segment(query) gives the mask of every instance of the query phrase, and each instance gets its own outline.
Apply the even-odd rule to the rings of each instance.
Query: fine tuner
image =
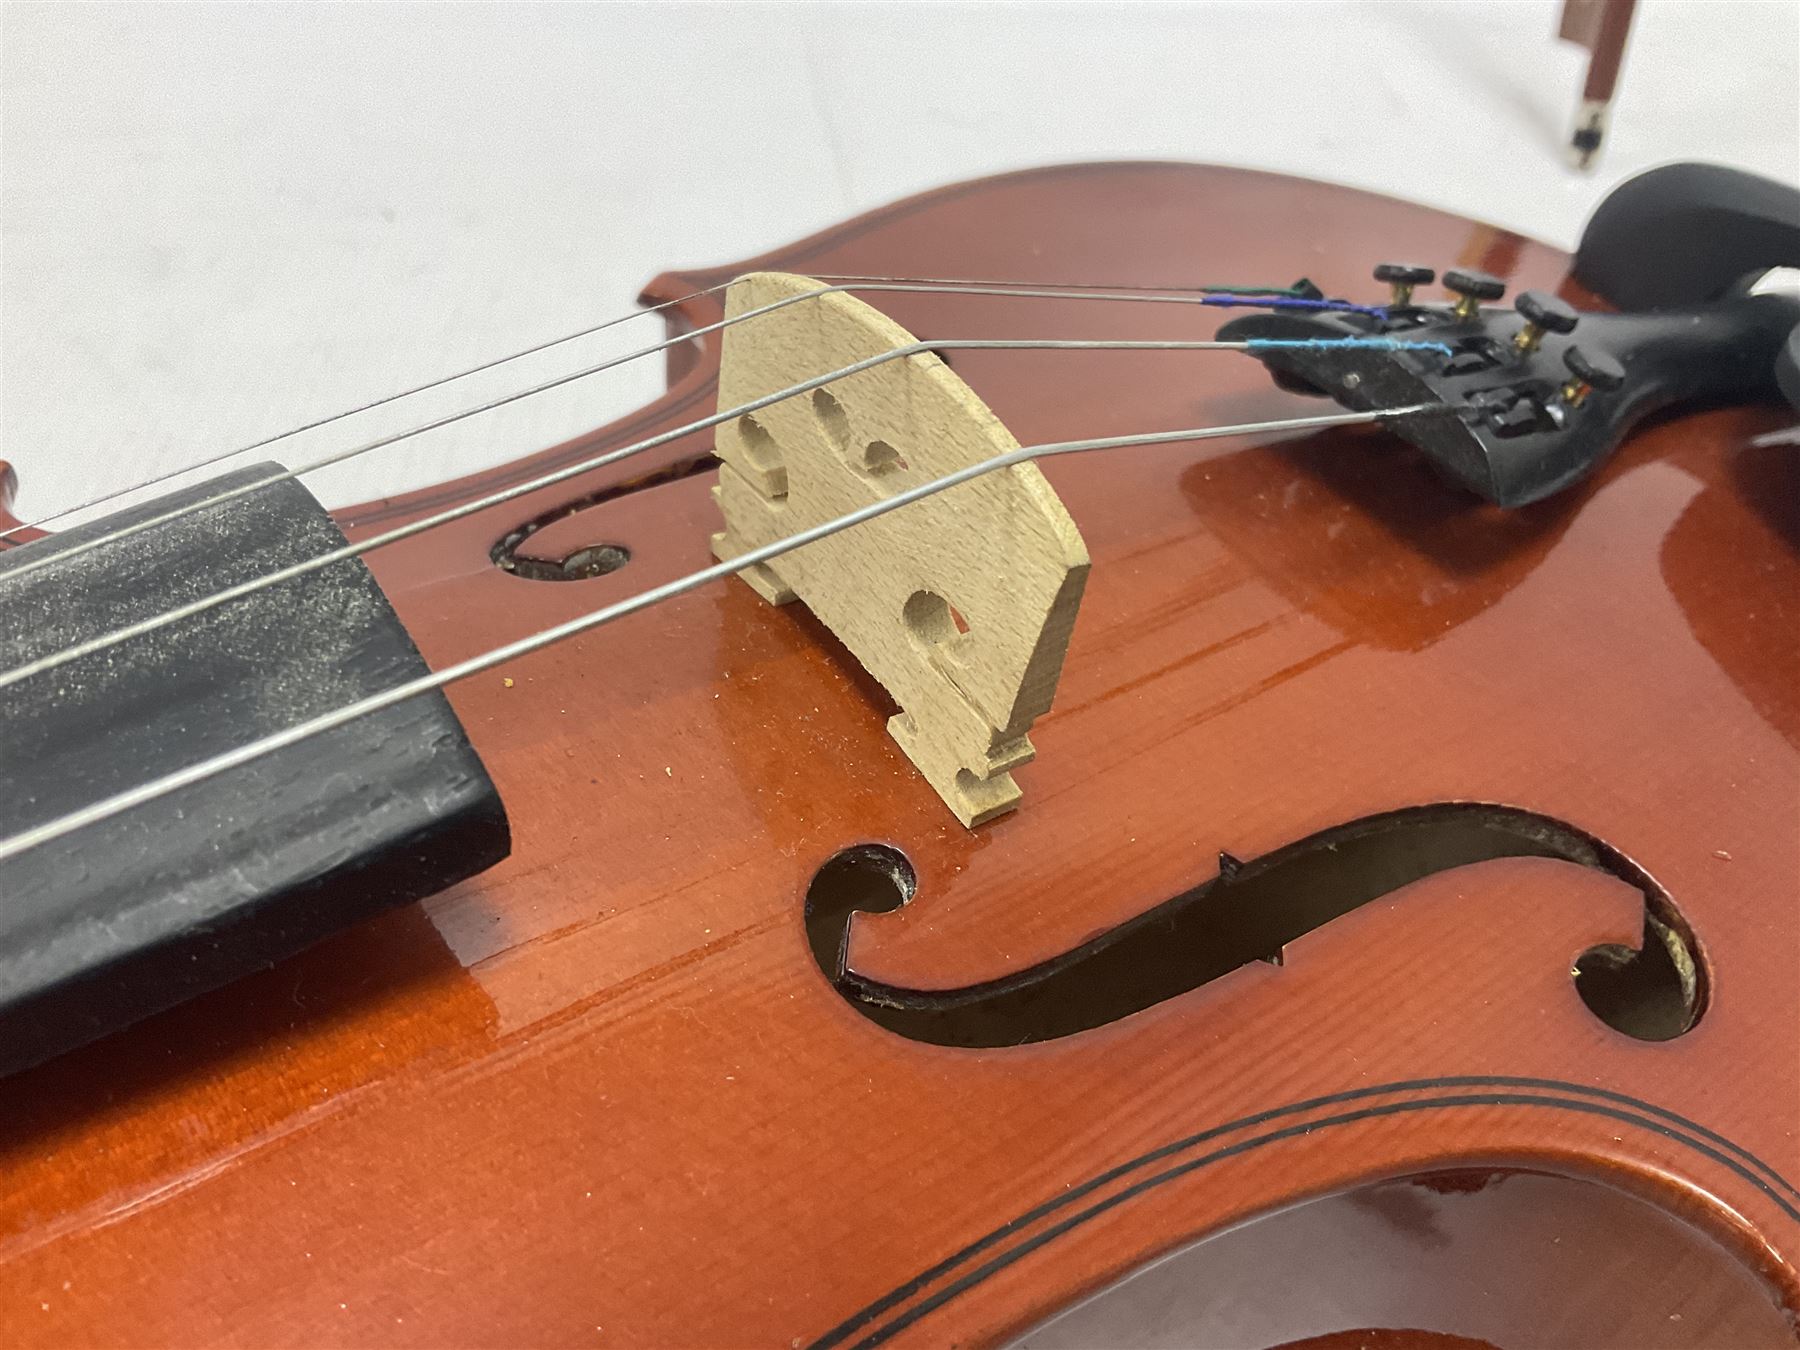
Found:
[[[1481,270],[1444,271],[1441,284],[1453,299],[1447,304],[1420,303],[1418,290],[1437,278],[1430,267],[1384,261],[1372,273],[1391,290],[1385,308],[1246,315],[1222,326],[1220,337],[1239,340],[1350,337],[1407,339],[1407,348],[1287,347],[1255,352],[1285,389],[1333,398],[1347,409],[1365,410],[1400,404],[1435,404],[1456,412],[1456,418],[1415,418],[1392,429],[1421,449],[1445,476],[1496,505],[1516,508],[1556,493],[1593,471],[1641,418],[1671,405],[1726,402],[1775,395],[1784,346],[1800,322],[1800,294],[1763,285],[1768,271],[1747,275],[1728,297],[1711,303],[1627,314],[1584,311],[1546,290],[1526,289],[1506,309],[1504,281]]]

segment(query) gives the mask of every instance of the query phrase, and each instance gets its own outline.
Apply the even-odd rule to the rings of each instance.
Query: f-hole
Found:
[[[854,914],[892,909],[910,899],[917,884],[910,863],[886,845],[865,844],[840,852],[819,869],[806,895],[804,911],[809,947],[821,970],[846,1002],[874,1024],[911,1040],[949,1046],[996,1048],[1052,1040],[1109,1024],[1213,981],[1250,962],[1281,963],[1285,946],[1343,914],[1434,873],[1506,857],[1542,857],[1606,873],[1644,896],[1643,942],[1636,948],[1613,945],[1592,948],[1574,960],[1575,989],[1594,1015],[1620,1033],[1645,1041],[1669,1040],[1689,1030],[1704,1012],[1708,981],[1691,933],[1667,895],[1642,869],[1610,845],[1564,822],[1517,808],[1477,803],[1442,803],[1385,813],[1332,827],[1248,863],[1221,854],[1218,875],[1074,949],[1026,969],[958,989],[909,989],[867,979],[848,967]],[[1480,944],[1472,938],[1469,959],[1479,960]]]
[[[809,937],[827,944],[823,950],[815,944],[813,955],[822,968],[828,969],[847,960],[848,925],[815,925],[809,920],[813,910],[840,915],[889,912],[900,907],[915,894],[917,883],[916,873],[907,855],[889,845],[866,843],[841,850],[820,867],[810,885],[807,900]]]
[[[607,575],[625,566],[632,558],[629,549],[622,544],[602,543],[577,549],[559,560],[513,557],[504,569],[524,579],[538,581],[579,581]]]
[[[631,562],[631,550],[621,542],[605,542],[583,545],[558,558],[533,557],[519,552],[534,535],[553,523],[623,497],[715,470],[720,461],[708,452],[634,479],[609,486],[562,504],[520,524],[497,541],[489,551],[490,560],[498,569],[526,580],[558,582],[581,581],[611,574]]]

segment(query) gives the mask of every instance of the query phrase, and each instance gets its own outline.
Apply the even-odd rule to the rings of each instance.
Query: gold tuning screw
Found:
[[[1391,285],[1389,308],[1398,309],[1410,306],[1415,286],[1428,284],[1435,279],[1436,273],[1430,268],[1389,262],[1377,265],[1373,270],[1375,280]]]
[[[1537,290],[1529,290],[1520,294],[1515,301],[1515,307],[1527,322],[1513,338],[1513,346],[1521,354],[1528,354],[1538,347],[1545,333],[1567,334],[1577,326],[1579,315],[1570,305],[1556,296]]]
[[[1479,315],[1481,302],[1501,299],[1505,292],[1505,284],[1498,278],[1484,272],[1471,270],[1453,270],[1445,273],[1443,279],[1444,287],[1459,297],[1453,307],[1454,316],[1462,322],[1473,322]]]
[[[1570,345],[1564,353],[1564,362],[1571,375],[1560,390],[1563,403],[1572,408],[1580,408],[1592,391],[1610,392],[1622,386],[1625,378],[1625,369],[1618,360],[1605,352],[1586,353],[1579,346]]]

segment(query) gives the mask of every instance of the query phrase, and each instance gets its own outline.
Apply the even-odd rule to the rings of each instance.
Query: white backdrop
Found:
[[[1249,165],[1347,182],[1442,206],[1571,245],[1592,202],[1621,177],[1670,158],[1707,157],[1791,180],[1800,175],[1800,8],[1790,0],[1643,0],[1607,153],[1592,177],[1565,170],[1559,154],[1586,54],[1554,41],[1555,0],[1233,4],[315,5],[5,5],[0,10],[0,455],[18,465],[27,518],[623,311],[657,270],[740,259],[920,188],[1021,166],[1094,158],[1162,157]],[[658,392],[661,362],[649,361],[313,479],[328,502],[348,502],[507,458],[615,417]],[[281,446],[289,463],[661,335],[646,320],[526,365]]]

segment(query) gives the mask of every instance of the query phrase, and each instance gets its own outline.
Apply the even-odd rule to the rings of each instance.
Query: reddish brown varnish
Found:
[[[1507,516],[1449,490],[1383,432],[1123,451],[1047,464],[1095,559],[1055,711],[1039,725],[1020,812],[964,832],[882,731],[887,710],[808,615],[720,584],[451,691],[512,815],[514,856],[478,881],[348,933],[298,959],[0,1085],[0,1314],[9,1343],[39,1345],[806,1345],[840,1325],[905,1346],[994,1343],[1193,1237],[1317,1196],[1450,1168],[1547,1172],[1631,1193],[1677,1218],[1715,1267],[1750,1273],[1778,1345],[1800,1306],[1800,904],[1800,455],[1753,440],[1784,421],[1768,408],[1671,418],[1638,434],[1591,483]],[[1106,1028],[1043,1046],[976,1052],[917,1045],[874,1028],[837,999],[806,952],[800,900],[816,867],[847,844],[885,840],[914,860],[921,887],[903,911],[859,920],[853,962],[874,977],[924,986],[978,981],[1059,952],[1213,874],[1220,849],[1246,859],[1369,812],[1454,798],[1499,800],[1558,816],[1625,850],[1666,887],[1700,939],[1712,992],[1699,1026],[1670,1043],[1635,1042],[1595,1019],[1570,983],[1570,959],[1598,941],[1637,942],[1639,897],[1593,872],[1530,859],[1445,872],[1327,925],[1286,953]],[[1456,217],[1358,192],[1252,173],[1159,163],[1041,170],[928,193],[755,261],[786,270],[1142,283],[1317,280],[1329,293],[1372,295],[1368,267],[1386,258],[1499,267],[1518,285],[1556,286],[1564,255]],[[434,666],[704,565],[714,517],[703,474],[608,497],[604,490],[705,456],[702,437],[375,554],[370,563]],[[953,363],[1024,443],[1320,411],[1231,355],[954,353]],[[1186,307],[884,294],[877,303],[920,336],[1206,336],[1217,317]],[[341,513],[354,537],[711,411],[717,340],[682,354],[668,395],[620,424],[485,475]],[[496,540],[540,516],[532,557],[619,541],[634,560],[611,576],[562,585],[521,579],[490,564]],[[675,298],[745,267],[663,276],[648,298]],[[1696,1316],[1670,1325],[1670,1344],[1707,1343]],[[677,308],[687,327],[718,316],[713,296]],[[1530,1302],[1497,1265],[1489,1296]],[[1332,1252],[1293,1252],[1295,1281]],[[1076,1204],[1071,1188],[1126,1167]],[[1145,1159],[1206,1130],[1214,1142]]]

